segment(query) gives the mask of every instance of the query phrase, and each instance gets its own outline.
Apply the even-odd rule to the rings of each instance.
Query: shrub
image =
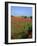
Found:
[[[29,26],[28,29],[28,31],[32,31],[32,26]]]
[[[23,17],[26,18],[27,18],[27,16]]]
[[[32,19],[32,16],[29,17]]]
[[[28,36],[25,32],[21,32],[20,34],[22,39],[27,38],[28,38]]]

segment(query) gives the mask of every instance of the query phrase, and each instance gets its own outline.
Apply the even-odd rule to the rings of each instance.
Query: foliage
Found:
[[[13,40],[14,38],[18,39],[22,38],[20,39],[27,38],[28,38],[28,34],[25,32],[32,31],[32,22],[27,21],[29,22],[25,21],[27,22],[22,22],[16,21],[18,22],[14,21],[16,23],[11,23],[11,32]],[[15,35],[12,34],[16,33],[15,34]],[[26,17],[25,16],[25,18],[26,18]]]
[[[24,16],[24,18],[27,18],[27,16]]]
[[[32,19],[32,16],[29,17]]]

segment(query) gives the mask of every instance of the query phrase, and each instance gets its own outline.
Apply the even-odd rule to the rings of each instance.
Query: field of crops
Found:
[[[23,39],[28,38],[32,38],[32,18],[28,18],[18,17],[11,16],[11,39]]]

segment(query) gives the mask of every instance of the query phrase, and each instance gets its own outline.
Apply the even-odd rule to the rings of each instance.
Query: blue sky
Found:
[[[32,7],[23,7],[15,6],[11,6],[11,15],[16,16],[32,16]]]

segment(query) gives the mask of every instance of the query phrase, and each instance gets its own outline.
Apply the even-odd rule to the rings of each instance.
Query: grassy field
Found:
[[[28,38],[32,38],[32,18],[28,18],[18,17],[11,16],[11,39],[23,39]]]

